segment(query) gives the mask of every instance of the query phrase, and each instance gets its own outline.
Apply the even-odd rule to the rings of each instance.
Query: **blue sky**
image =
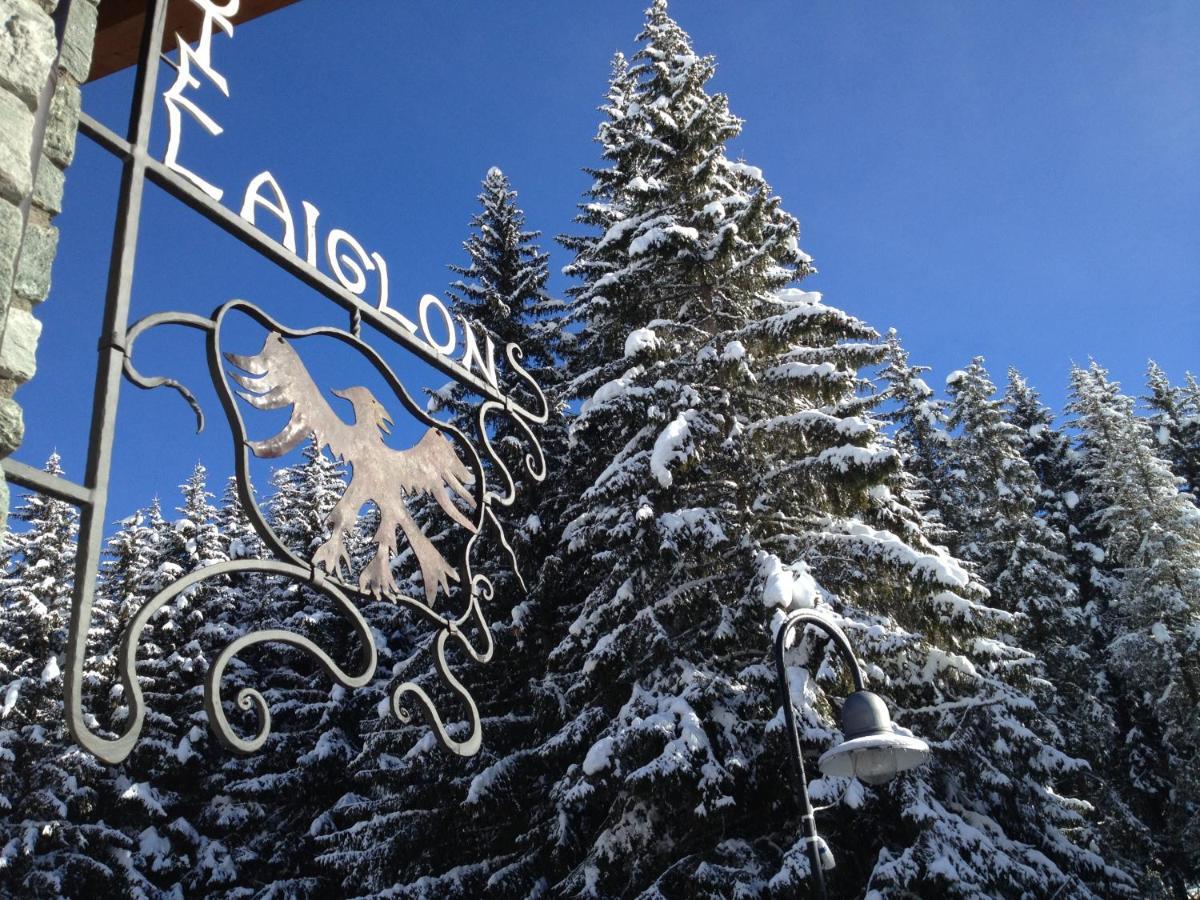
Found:
[[[1175,380],[1200,368],[1200,53],[1200,3],[944,3],[675,0],[670,11],[719,67],[714,83],[747,124],[730,153],[760,167],[802,227],[802,243],[820,269],[805,285],[879,329],[898,328],[915,361],[933,367],[932,384],[980,353],[999,382],[1009,365],[1017,365],[1057,408],[1063,400],[1069,363],[1095,356],[1136,395],[1149,356]],[[393,304],[413,314],[420,294],[444,292],[486,169],[496,164],[510,176],[532,227],[544,231],[558,293],[569,283],[556,273],[569,259],[549,238],[567,231],[598,149],[591,141],[613,51],[633,52],[644,3],[479,2],[465,3],[306,0],[214,41],[215,66],[229,79],[231,97],[201,92],[203,105],[226,130],[217,139],[185,126],[182,161],[227,190],[226,203],[236,208],[249,178],[269,168],[296,210],[305,199],[321,208],[321,223],[344,228],[388,259]],[[71,474],[80,478],[118,166],[83,138],[70,174],[52,297],[44,307],[43,371],[17,395],[26,408],[27,440],[18,457],[38,464],[57,446]],[[256,300],[300,325],[341,318],[335,309],[150,187],[134,296],[135,316],[166,307],[206,310],[233,296]],[[221,421],[197,438],[178,398],[124,389],[110,519],[125,514],[157,492],[174,505],[174,488],[199,458],[220,478],[231,468]],[[185,335],[148,348],[145,368],[202,380],[199,341]],[[130,78],[118,74],[84,88],[84,109],[122,131]],[[165,141],[159,103],[156,153]],[[423,373],[405,369],[415,389]]]

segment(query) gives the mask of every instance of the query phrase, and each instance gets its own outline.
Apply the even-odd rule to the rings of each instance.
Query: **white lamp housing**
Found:
[[[817,762],[821,771],[826,776],[856,777],[867,784],[882,784],[899,773],[926,763],[930,755],[930,748],[924,741],[896,729],[881,698],[869,691],[857,691],[848,696],[842,708],[842,725],[846,740],[822,755]]]

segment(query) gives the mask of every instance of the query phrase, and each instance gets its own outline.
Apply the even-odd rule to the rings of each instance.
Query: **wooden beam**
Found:
[[[145,14],[146,0],[103,0],[99,8],[96,39],[89,81],[95,80],[135,64]],[[171,0],[168,11],[163,50],[170,51],[176,47],[174,34],[178,31],[190,44],[198,38],[202,15],[198,7],[187,0]],[[232,21],[237,25],[291,4],[296,0],[241,0],[239,11]]]

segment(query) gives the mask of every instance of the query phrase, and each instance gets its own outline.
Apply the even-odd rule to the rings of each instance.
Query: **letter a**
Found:
[[[278,217],[284,223],[283,246],[292,253],[296,254],[296,238],[294,221],[285,197],[279,185],[269,171],[264,171],[253,178],[247,187],[239,215],[252,225],[257,225],[255,217],[255,208],[259,206]],[[268,184],[274,193],[275,201],[273,202],[259,193],[263,184]]]

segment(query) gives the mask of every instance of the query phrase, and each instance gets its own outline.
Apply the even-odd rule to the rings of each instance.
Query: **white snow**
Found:
[[[658,517],[657,524],[660,532],[666,536],[670,536],[677,532],[685,530],[704,533],[711,546],[728,539],[719,520],[711,510],[693,507],[664,513]]]
[[[731,161],[726,164],[728,169],[732,172],[744,175],[752,179],[759,180],[763,180],[763,174],[761,168],[751,165],[739,162],[733,162]]]
[[[139,834],[139,854],[146,858],[157,856],[165,857],[171,854],[171,844],[169,840],[159,834],[152,825]]]
[[[613,738],[609,737],[604,737],[591,746],[583,763],[583,772],[589,776],[610,768],[612,764]]]
[[[768,608],[775,607],[781,607],[786,608],[790,603],[793,577],[791,572],[784,567],[780,559],[773,554],[763,554],[760,559],[760,572],[764,577],[763,602]]]
[[[689,421],[692,411],[688,410],[680,413],[664,429],[656,440],[651,454],[650,465],[651,471],[664,488],[672,485],[673,477],[669,469],[671,463],[685,459],[687,455],[686,446],[690,437]]]
[[[747,355],[747,350],[743,343],[737,340],[733,340],[726,344],[721,354],[721,358],[726,361],[735,361],[744,359]]]
[[[836,374],[837,368],[834,364],[828,361],[816,364],[805,363],[796,361],[772,367],[765,372],[766,378],[777,379],[791,378],[804,379],[812,377],[823,378]]]
[[[580,416],[585,416],[593,409],[603,405],[629,391],[632,387],[635,378],[641,374],[643,370],[640,366],[635,366],[619,378],[610,381],[598,388],[590,398],[581,405]]]
[[[666,240],[673,234],[694,241],[699,240],[699,233],[695,228],[673,224],[652,227],[632,240],[627,254],[631,257],[639,256]]]
[[[659,346],[660,342],[655,331],[649,328],[640,328],[634,330],[627,336],[624,347],[624,356],[627,358],[636,356],[643,351],[652,350]]]
[[[41,681],[48,682],[58,678],[61,673],[58,661],[56,656],[52,656],[47,662],[44,667],[41,674]]]
[[[764,585],[762,597],[763,603],[767,608],[777,607],[786,609],[815,607],[818,591],[817,585],[805,563],[800,561],[790,566],[784,566],[779,558],[773,554],[759,552],[759,570],[764,579]]]
[[[23,679],[19,678],[9,684],[6,690],[2,707],[0,707],[0,718],[5,718],[10,713],[17,703]]]
[[[1171,640],[1169,632],[1163,622],[1160,621],[1153,624],[1151,628],[1151,633],[1154,639],[1161,643],[1166,643]]]
[[[839,471],[844,473],[856,466],[865,468],[888,461],[896,455],[894,448],[871,445],[864,447],[848,444],[823,450],[816,459],[822,463],[828,464]]]
[[[900,563],[909,565],[915,571],[939,583],[956,588],[966,587],[970,580],[968,574],[956,560],[944,553],[924,553],[916,551],[892,532],[874,529],[860,521],[852,520],[844,527],[847,535],[874,545]]]

